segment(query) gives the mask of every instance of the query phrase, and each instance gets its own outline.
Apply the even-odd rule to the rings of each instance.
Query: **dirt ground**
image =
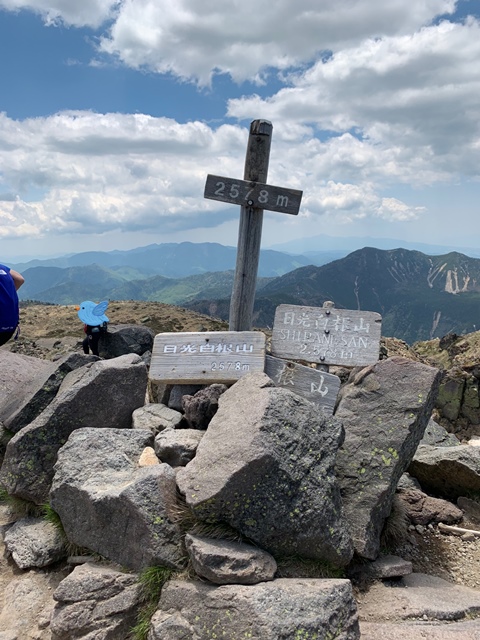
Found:
[[[83,325],[79,319],[75,305],[49,305],[33,304],[20,307],[20,335],[17,341],[11,340],[5,347],[15,352],[47,359],[53,359],[66,352],[80,348],[80,343],[84,336]],[[156,302],[128,301],[110,302],[106,313],[111,325],[122,324],[141,324],[150,328],[154,333],[188,331],[194,332],[207,330],[216,331],[228,330],[228,324],[223,321],[199,314],[179,307]]]

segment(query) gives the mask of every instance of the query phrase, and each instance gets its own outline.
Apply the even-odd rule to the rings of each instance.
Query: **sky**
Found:
[[[390,238],[445,246],[476,247],[479,235],[480,169],[480,0],[275,0],[0,0],[0,261],[60,255],[79,251],[129,249],[153,243],[192,241],[237,245],[240,207],[203,198],[207,173],[242,179],[250,124],[255,119],[269,120],[273,127],[267,184],[304,191],[298,216],[265,211],[262,238],[263,249],[294,240],[311,250],[312,238],[324,236],[349,237]]]

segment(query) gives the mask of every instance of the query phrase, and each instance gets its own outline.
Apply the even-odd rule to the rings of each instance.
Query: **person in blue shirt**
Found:
[[[4,344],[14,335],[19,323],[19,304],[17,290],[24,284],[24,279],[21,274],[5,265],[0,264],[0,346]]]

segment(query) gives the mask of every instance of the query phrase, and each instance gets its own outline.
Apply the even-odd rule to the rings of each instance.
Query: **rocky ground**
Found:
[[[405,538],[389,550],[412,562],[414,571],[439,577],[459,585],[480,589],[480,537],[463,538],[442,533],[432,525],[421,528],[411,528]],[[21,334],[19,340],[10,342],[2,348],[31,356],[53,360],[70,351],[80,350],[83,337],[83,328],[74,306],[28,305],[21,309]],[[107,313],[112,324],[143,324],[151,328],[154,333],[176,331],[228,330],[227,323],[177,307],[153,302],[122,301],[110,303]],[[461,364],[478,368],[480,361],[480,332],[472,334],[453,351],[441,348],[438,340],[416,345],[412,348],[400,341],[392,339],[382,339],[382,356],[401,355],[424,361],[442,368]],[[458,526],[480,532],[480,522],[464,521]],[[424,638],[438,638],[427,633]],[[465,635],[458,638],[468,638],[476,636]],[[9,567],[15,574],[22,573]],[[6,567],[4,560],[2,572]]]

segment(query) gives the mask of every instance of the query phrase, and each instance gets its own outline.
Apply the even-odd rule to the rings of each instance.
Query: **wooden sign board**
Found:
[[[340,387],[341,382],[338,376],[302,365],[266,355],[265,373],[275,382],[276,386],[288,389],[314,403],[320,407],[326,415],[332,415],[335,407],[336,400]]]
[[[276,310],[273,329],[271,350],[273,355],[284,358],[328,365],[364,366],[378,361],[381,332],[381,317],[379,313],[362,311],[320,307],[311,307],[292,305],[280,305]]]
[[[155,336],[149,373],[149,378],[153,381],[174,384],[192,384],[233,383],[249,372],[264,371],[266,335],[257,331],[233,332],[204,332],[162,333]]]
[[[261,183],[235,179],[208,174],[204,192],[204,198],[241,205],[296,215],[298,214],[303,193],[302,191],[274,186]]]

